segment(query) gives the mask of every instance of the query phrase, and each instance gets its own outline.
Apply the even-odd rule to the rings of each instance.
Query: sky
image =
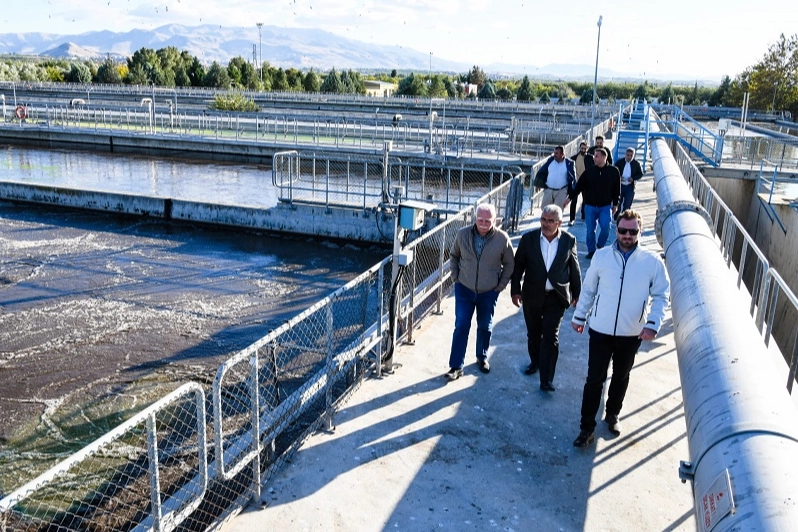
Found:
[[[482,66],[494,63],[541,66],[552,64],[595,64],[597,47],[599,67],[639,78],[720,80],[725,74],[733,77],[759,60],[783,32],[787,37],[798,32],[798,2],[787,0],[763,0],[740,2],[733,0],[666,0],[661,2],[572,0],[565,3],[521,0],[94,0],[25,0],[3,10],[0,34],[33,32],[73,34],[102,30],[121,32],[177,24],[192,26],[211,23],[242,29],[257,43],[256,22],[281,27],[317,28],[364,42],[408,47],[430,55],[434,71],[436,57]],[[602,18],[599,39],[598,16]]]

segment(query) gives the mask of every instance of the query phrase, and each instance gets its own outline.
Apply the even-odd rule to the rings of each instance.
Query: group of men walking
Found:
[[[643,225],[641,216],[630,207],[634,197],[634,182],[642,177],[642,169],[631,148],[618,166],[608,165],[609,151],[598,143],[589,151],[586,144],[580,145],[580,152],[569,160],[565,158],[562,147],[558,147],[537,174],[535,186],[545,185],[540,227],[523,234],[514,253],[509,235],[495,226],[496,213],[494,205],[484,204],[477,206],[475,224],[459,231],[452,247],[450,260],[455,296],[455,323],[447,379],[455,380],[462,376],[471,319],[476,311],[476,354],[478,369],[489,374],[488,351],[499,293],[509,285],[512,304],[522,309],[527,331],[528,364],[523,373],[531,376],[539,372],[540,389],[548,394],[555,391],[554,380],[559,351],[559,330],[566,308],[575,307],[571,323],[573,330],[582,334],[588,328],[589,340],[587,376],[583,390],[579,433],[573,444],[578,447],[588,446],[594,439],[596,420],[610,363],[614,367],[603,416],[611,433],[621,434],[619,417],[635,357],[642,341],[651,341],[661,328],[669,298],[669,279],[659,255],[643,248],[638,241]],[[583,280],[578,258],[576,238],[562,227],[564,207],[571,201],[570,222],[574,225],[577,197],[582,194],[587,231],[587,258],[592,260]],[[611,214],[616,216],[616,240],[607,247]],[[595,222],[602,228],[597,242],[595,238]]]

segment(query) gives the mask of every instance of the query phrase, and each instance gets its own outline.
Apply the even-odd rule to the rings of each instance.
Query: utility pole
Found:
[[[595,137],[594,132],[597,102],[597,74],[599,57],[600,43],[600,32],[603,18],[600,14],[597,24],[598,29],[596,58],[594,76],[592,107],[591,128],[590,133],[589,144],[594,144]]]
[[[256,25],[258,27],[259,37],[259,63],[260,79],[261,85],[263,82],[263,78],[262,55],[262,30],[263,22],[257,22]]]

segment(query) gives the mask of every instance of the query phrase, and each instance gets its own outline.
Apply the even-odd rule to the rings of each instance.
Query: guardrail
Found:
[[[767,345],[777,329],[776,342],[791,369],[787,385],[788,391],[792,391],[798,365],[798,330],[795,326],[798,315],[798,299],[769,262],[742,224],[714,190],[682,146],[678,143],[672,143],[671,148],[677,163],[695,198],[708,214],[712,221],[710,228],[718,242],[727,266],[737,271],[736,287],[749,298],[749,312]],[[786,300],[778,300],[781,293]]]
[[[392,261],[389,257],[221,364],[210,389],[190,382],[59,464],[0,500],[0,529],[35,531],[65,529],[117,531],[142,530],[209,529],[238,513],[249,500],[260,497],[260,485],[284,464],[300,444],[321,425],[331,426],[336,408],[356,390],[369,369],[380,365],[392,339],[388,328]],[[417,323],[437,308],[452,285],[448,264],[451,245],[457,230],[473,223],[473,206],[458,213],[408,245],[416,257],[398,285],[398,340],[410,339]],[[495,203],[499,214],[508,224],[522,211],[517,198],[523,198],[523,174],[476,200]],[[206,439],[213,440],[213,447],[206,449]]]
[[[794,142],[786,142],[782,139],[770,138],[763,136],[743,136],[727,134],[724,138],[723,162],[739,164],[749,164],[751,169],[765,160],[782,168],[798,169],[798,139]]]
[[[277,189],[279,200],[290,204],[296,202],[321,204],[328,208],[333,206],[372,209],[387,203],[396,185],[404,187],[402,200],[418,200],[436,204],[436,212],[456,213],[473,204],[483,195],[520,174],[520,167],[512,165],[480,166],[478,162],[453,162],[443,160],[387,157],[388,167],[386,172],[384,159],[354,155],[333,156],[312,154],[303,156],[297,151],[276,152],[273,159],[272,185]]]

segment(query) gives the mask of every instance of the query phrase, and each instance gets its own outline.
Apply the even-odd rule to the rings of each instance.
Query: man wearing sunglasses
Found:
[[[582,398],[580,432],[573,444],[577,447],[585,447],[594,441],[594,429],[611,360],[613,373],[605,406],[605,420],[611,433],[617,435],[621,432],[619,417],[636,354],[642,341],[652,341],[656,336],[664,318],[669,296],[669,281],[665,267],[657,254],[641,247],[638,240],[642,225],[641,216],[635,211],[630,209],[622,212],[618,219],[615,244],[597,251],[585,276],[577,307],[572,318],[572,328],[579,333],[583,333],[586,323],[589,329],[589,349],[588,372]]]

